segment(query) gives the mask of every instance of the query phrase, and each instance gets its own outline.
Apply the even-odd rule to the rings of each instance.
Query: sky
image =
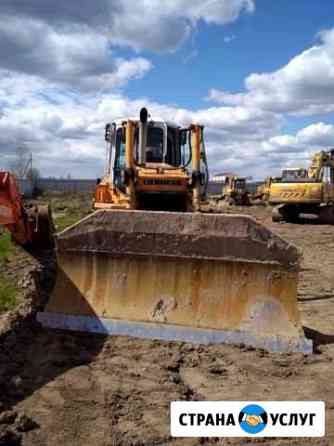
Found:
[[[141,107],[146,105],[151,115],[175,121],[183,126],[195,122],[205,125],[206,144],[211,174],[229,172],[261,179],[269,175],[278,175],[282,168],[306,166],[314,152],[334,147],[334,2],[330,0],[313,1],[308,0],[137,0],[0,0],[0,168],[8,168],[14,160],[16,148],[24,147],[33,154],[34,164],[45,177],[97,178],[103,174],[105,158],[104,125],[117,118],[138,115]]]

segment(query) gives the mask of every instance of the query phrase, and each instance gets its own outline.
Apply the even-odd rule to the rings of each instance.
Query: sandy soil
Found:
[[[65,446],[88,445],[100,446],[133,445],[230,445],[259,444],[276,446],[292,445],[309,446],[334,444],[334,374],[333,370],[334,346],[334,227],[317,225],[315,221],[300,225],[271,223],[268,209],[256,207],[246,209],[278,233],[302,248],[304,256],[299,288],[299,303],[306,334],[314,340],[316,346],[314,355],[290,354],[277,355],[251,349],[226,346],[195,346],[188,344],[146,341],[124,338],[103,338],[44,330],[30,319],[4,336],[0,340],[0,445],[21,444],[25,446]],[[327,436],[323,439],[272,440],[222,439],[170,439],[169,434],[169,402],[180,400],[324,400],[327,404]]]

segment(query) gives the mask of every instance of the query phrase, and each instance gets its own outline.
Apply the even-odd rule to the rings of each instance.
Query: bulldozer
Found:
[[[204,213],[208,174],[203,125],[196,123],[185,128],[178,124],[152,117],[142,108],[139,117],[121,119],[107,125],[105,131],[107,150],[105,175],[97,183],[92,214],[55,236],[58,267],[56,284],[45,310],[37,315],[39,322],[45,327],[110,335],[118,335],[202,344],[223,343],[250,345],[272,351],[301,351],[307,353],[312,352],[312,342],[304,337],[297,305],[297,288],[300,254],[299,250],[248,216]]]
[[[246,178],[235,176],[227,176],[223,185],[222,194],[223,198],[227,201],[229,205],[245,206],[249,206],[251,204],[248,191],[246,185]]]
[[[15,176],[8,171],[0,171],[0,225],[5,228],[11,233],[13,241],[26,248],[31,252],[52,247],[53,241],[53,231],[54,231],[50,209],[48,205],[41,206],[37,204],[24,205],[22,198]]]
[[[282,171],[282,176],[279,182],[272,183],[270,187],[269,204],[274,206],[272,217],[273,221],[277,221],[298,222],[300,214],[310,214],[317,215],[320,222],[328,224],[334,224],[334,149],[327,151],[320,151],[313,156],[309,169],[297,168],[286,169]]]

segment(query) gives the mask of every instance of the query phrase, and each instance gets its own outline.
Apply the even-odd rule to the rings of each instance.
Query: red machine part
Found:
[[[34,205],[27,209],[24,207],[19,189],[13,175],[8,172],[0,172],[0,225],[4,226],[10,231],[15,242],[21,245],[49,245],[52,241],[52,225],[50,213],[48,206],[40,206]]]

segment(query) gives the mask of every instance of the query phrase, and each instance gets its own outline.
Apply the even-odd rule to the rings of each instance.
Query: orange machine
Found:
[[[8,172],[0,171],[0,225],[5,226],[10,232],[14,241],[20,245],[25,246],[45,247],[51,244],[52,240],[52,224],[50,214],[49,206],[42,206],[32,205],[29,207],[25,207],[22,201],[21,195],[14,176]]]
[[[93,206],[96,211],[55,236],[58,269],[56,284],[44,311],[37,314],[38,321],[45,327],[95,333],[208,344],[213,343],[241,343],[274,351],[312,351],[312,345],[304,336],[297,304],[297,285],[300,253],[297,249],[248,216],[205,213],[206,188],[208,177],[203,127],[197,123],[187,128],[156,118],[151,120],[146,109],[142,109],[139,118],[123,119],[106,126],[107,158],[105,175],[98,183]]]
[[[206,155],[203,126],[194,124],[187,128],[183,128],[179,125],[162,119],[152,119],[144,107],[140,114],[140,119],[136,118],[119,120],[107,125],[105,136],[107,144],[107,153],[106,174],[99,183],[96,190],[94,205],[95,210],[106,209],[125,209],[198,212],[206,200],[208,180],[209,176]]]

